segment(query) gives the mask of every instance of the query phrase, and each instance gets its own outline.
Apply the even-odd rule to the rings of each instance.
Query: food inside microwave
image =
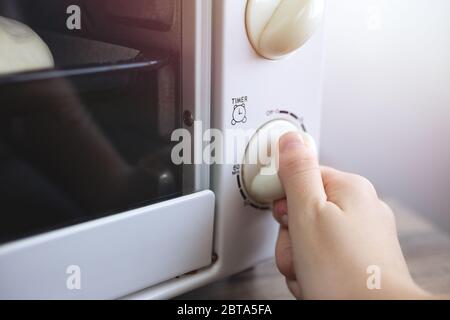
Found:
[[[139,56],[145,56],[149,52],[164,50],[168,53],[179,50],[180,36],[175,27],[177,21],[176,16],[176,0],[138,0],[134,1],[116,0],[80,0],[76,1],[60,0],[41,0],[37,1],[21,0],[0,0],[0,76],[7,74],[56,68],[62,69],[97,64],[113,64],[132,60]],[[67,24],[71,16],[68,8],[76,5],[79,9],[80,28],[70,29]]]
[[[44,69],[48,69],[56,67],[67,68],[88,65],[114,63],[133,60],[140,54],[139,50],[118,45],[84,38],[75,36],[68,36],[49,31],[41,31],[40,36],[30,28],[24,24],[20,22],[0,16],[0,41],[1,45],[0,56],[0,75]]]
[[[0,75],[3,74],[40,69],[50,68],[54,67],[54,59],[50,50],[43,40],[30,28],[26,25],[18,21],[0,16]]]

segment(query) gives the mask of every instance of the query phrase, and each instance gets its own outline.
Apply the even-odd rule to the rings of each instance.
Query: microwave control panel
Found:
[[[217,265],[226,274],[232,274],[252,266],[259,262],[273,257],[278,228],[270,213],[273,200],[282,198],[284,193],[276,171],[271,172],[276,152],[267,145],[267,136],[276,142],[284,133],[296,131],[303,135],[306,141],[317,149],[319,141],[321,106],[324,0],[314,0],[298,1],[280,0],[262,1],[250,0],[236,2],[226,1],[216,2],[214,6],[212,104],[212,127],[225,133],[234,132],[232,136],[225,134],[224,140],[226,159],[226,163],[214,165],[212,169],[212,189],[216,195],[215,242],[215,252],[218,256]],[[256,162],[247,163],[246,159],[257,153],[257,150],[266,150],[270,161],[263,163],[256,156]],[[244,132],[245,138],[237,138],[240,132]],[[236,17],[243,17],[239,24]]]

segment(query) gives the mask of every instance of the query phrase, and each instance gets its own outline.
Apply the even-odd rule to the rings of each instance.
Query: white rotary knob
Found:
[[[248,0],[246,15],[246,20],[247,32],[251,43],[255,50],[263,57],[274,60],[279,59],[295,51],[304,45],[312,36],[320,24],[324,15],[325,0]]]
[[[278,176],[279,140],[284,134],[291,132],[297,132],[302,134],[306,143],[317,152],[317,147],[313,138],[296,124],[289,121],[280,119],[271,121],[260,128],[257,132],[251,139],[246,150],[242,173],[243,182],[245,190],[249,197],[255,202],[262,205],[268,205],[275,201],[285,197],[285,192]]]

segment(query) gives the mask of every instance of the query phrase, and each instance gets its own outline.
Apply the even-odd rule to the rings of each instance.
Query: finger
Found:
[[[337,205],[342,211],[349,211],[352,209],[358,209],[362,206],[366,206],[372,202],[370,201],[378,201],[378,197],[375,189],[371,183],[367,179],[357,175],[340,171],[327,167],[322,167],[321,170],[324,187],[327,196],[327,200]]]
[[[298,212],[313,213],[317,204],[326,202],[326,195],[323,184],[320,167],[316,156],[313,149],[309,148],[305,143],[301,135],[296,133],[289,133],[280,138],[279,175],[286,193],[288,204],[288,209],[293,208],[293,211],[289,210],[291,215]]]
[[[273,210],[273,215],[276,221],[281,225],[285,227],[289,226],[288,225],[288,218],[287,214],[288,212],[287,205],[287,201],[288,200],[284,199],[283,200],[279,200],[275,202],[274,201]]]
[[[303,297],[301,289],[299,283],[298,284],[297,280],[292,280],[286,279],[286,283],[288,288],[292,294],[293,294],[296,299],[303,299]]]
[[[288,230],[282,227],[281,226],[276,247],[276,251],[275,255],[277,266],[279,270],[287,279],[294,280],[296,279],[296,276],[294,268],[291,242]]]

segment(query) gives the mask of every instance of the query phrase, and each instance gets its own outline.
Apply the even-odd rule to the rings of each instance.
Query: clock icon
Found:
[[[234,106],[233,113],[232,125],[236,125],[238,123],[247,123],[246,108],[245,104],[239,104]]]

